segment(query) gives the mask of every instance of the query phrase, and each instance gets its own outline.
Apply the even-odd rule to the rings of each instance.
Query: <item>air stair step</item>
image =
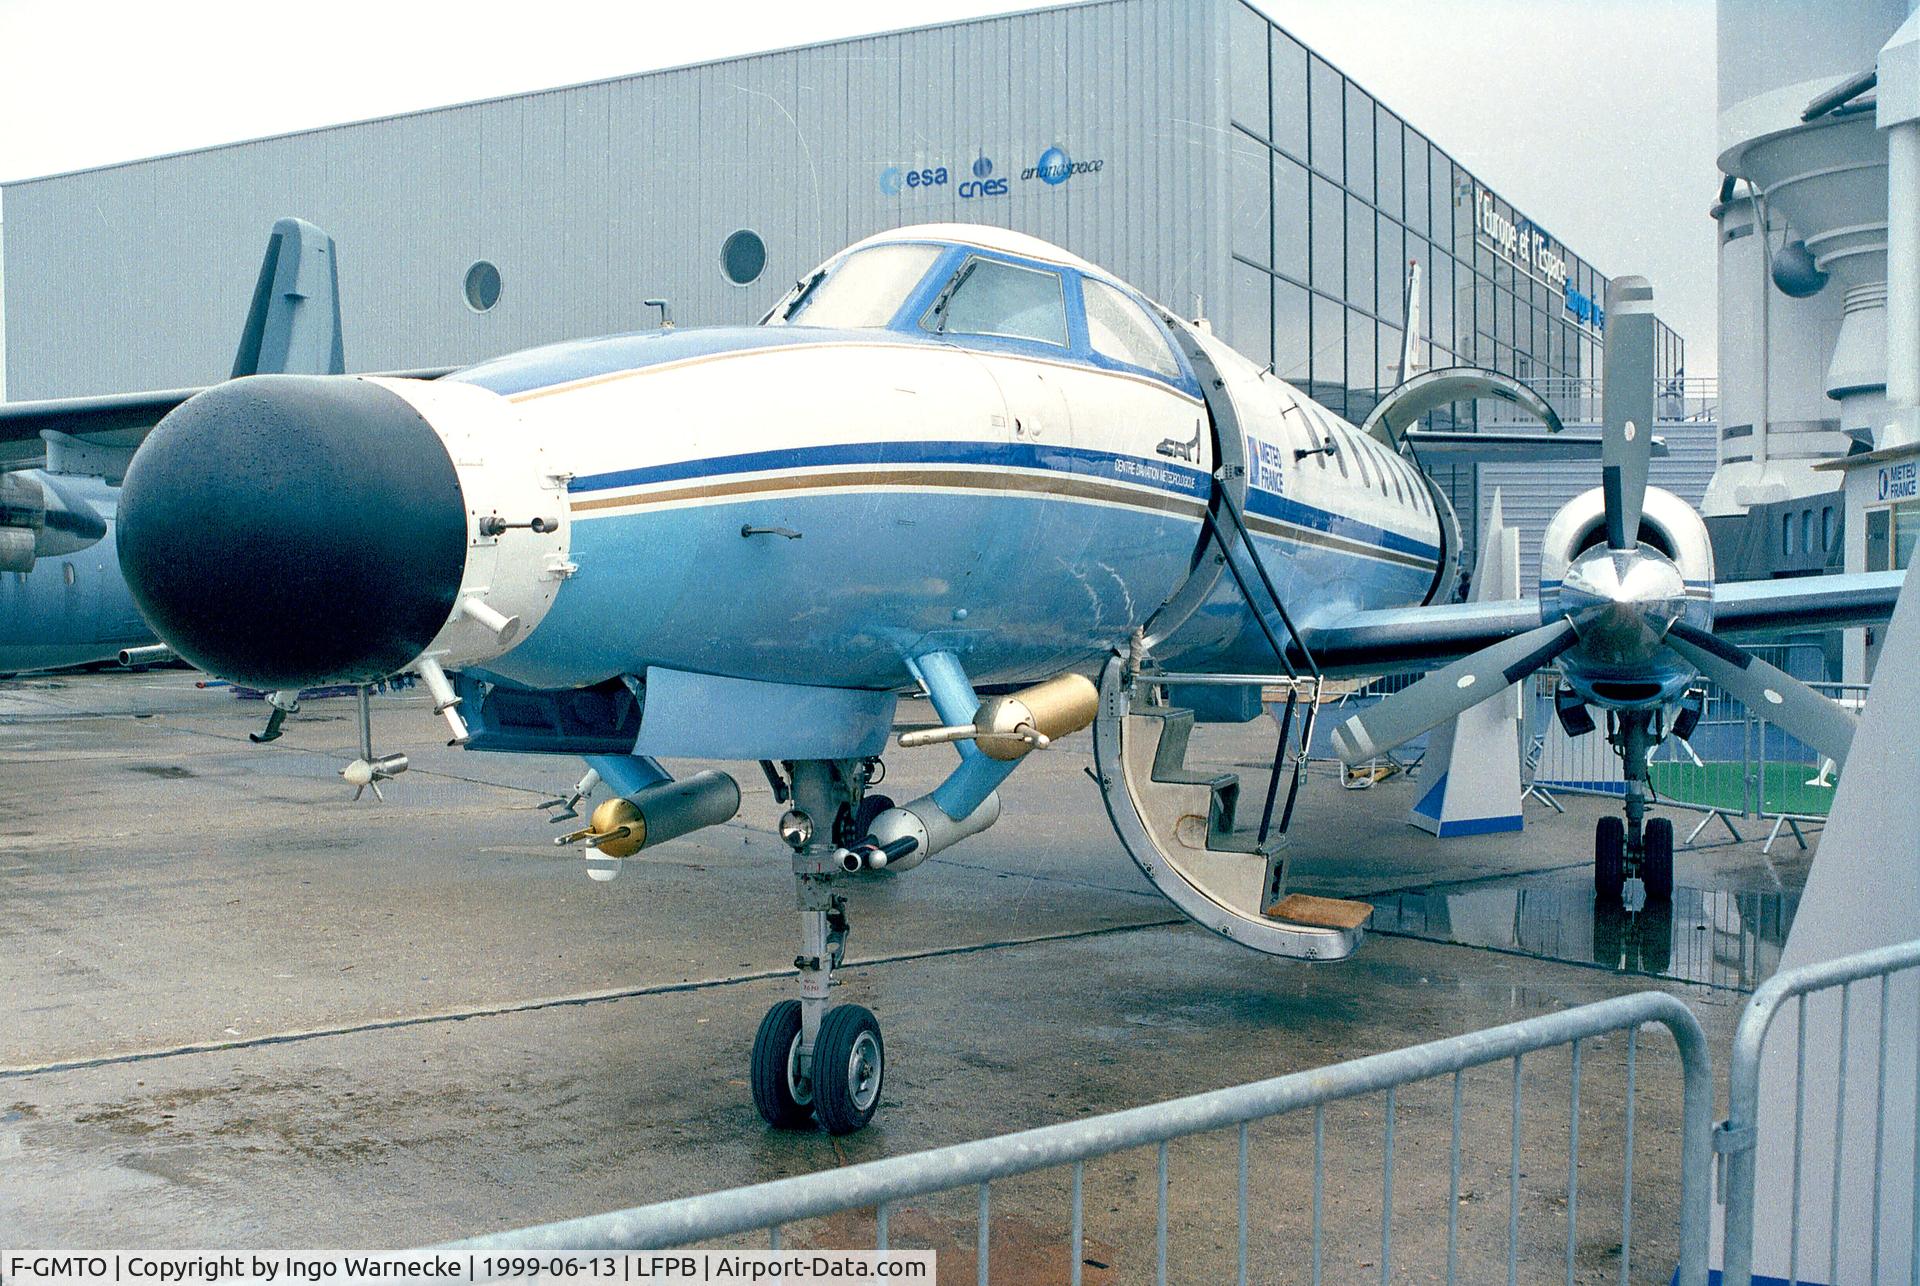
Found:
[[[1187,767],[1185,759],[1195,721],[1193,710],[1166,706],[1143,706],[1132,712],[1134,717],[1158,720],[1161,729],[1149,777],[1156,783],[1176,787],[1203,787],[1210,793],[1203,837],[1197,834],[1200,819],[1197,814],[1184,819],[1179,829],[1180,839],[1190,847],[1202,847],[1219,852],[1260,853],[1257,831],[1235,829],[1241,788],[1238,774],[1214,773]]]
[[[1265,907],[1263,914],[1270,919],[1325,928],[1349,931],[1360,929],[1367,924],[1373,909],[1370,904],[1351,900],[1329,898],[1301,893],[1292,893]]]
[[[1275,917],[1302,904],[1285,898],[1291,848],[1281,826],[1287,814],[1276,810],[1265,845],[1258,843],[1258,826],[1235,826],[1233,813],[1254,811],[1263,801],[1250,796],[1252,807],[1239,809],[1241,783],[1235,774],[1209,772],[1187,767],[1188,742],[1195,720],[1193,711],[1153,702],[1148,684],[1134,686],[1125,670],[1126,657],[1114,656],[1102,673],[1101,713],[1094,724],[1094,750],[1099,782],[1120,840],[1148,880],[1194,921],[1236,942],[1268,954],[1302,960],[1331,961],[1350,957],[1365,938],[1368,907],[1338,920],[1351,926]],[[1297,759],[1281,771],[1297,775]]]

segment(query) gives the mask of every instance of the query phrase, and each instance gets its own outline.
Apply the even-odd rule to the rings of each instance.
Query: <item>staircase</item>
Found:
[[[1132,670],[1130,658],[1115,655],[1104,670],[1094,738],[1098,778],[1115,830],[1144,875],[1181,910],[1203,926],[1264,953],[1308,960],[1343,959],[1359,948],[1371,908],[1362,903],[1287,894],[1287,830],[1302,781],[1322,679],[1262,564],[1230,495],[1218,494],[1225,521],[1208,516],[1214,539],[1232,554],[1226,563],[1285,672],[1268,675],[1175,674],[1149,669]],[[1158,695],[1165,689],[1191,683],[1285,688],[1289,695],[1279,725],[1268,788],[1257,814],[1246,805],[1238,775],[1188,765],[1195,711],[1167,704]],[[1256,583],[1292,640],[1289,650],[1268,623]]]

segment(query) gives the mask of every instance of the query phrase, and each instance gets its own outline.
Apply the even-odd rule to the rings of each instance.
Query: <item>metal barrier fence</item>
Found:
[[[1704,816],[1685,841],[1689,845],[1718,818],[1735,840],[1743,839],[1733,819],[1753,818],[1774,823],[1767,847],[1788,827],[1805,847],[1799,823],[1824,821],[1835,791],[1835,775],[1826,760],[1803,743],[1761,719],[1717,685],[1707,684],[1703,714],[1687,743],[1670,737],[1657,749],[1649,765],[1649,778],[1661,803],[1700,811]],[[1558,672],[1546,671],[1537,676],[1526,710],[1528,739],[1541,747],[1529,782],[1547,790],[1612,795],[1625,792],[1618,756],[1599,730],[1579,738],[1568,738],[1552,711],[1552,692],[1559,682]],[[1755,654],[1791,673],[1806,673],[1825,660],[1818,646],[1798,643],[1754,647]],[[1808,680],[1811,686],[1858,711],[1864,708],[1866,685]]]
[[[1728,1118],[1716,1128],[1714,1143],[1722,1158],[1725,1245],[1723,1282],[1728,1286],[1748,1286],[1752,1279],[1756,1225],[1756,1154],[1759,1137],[1762,1056],[1768,1033],[1788,1000],[1796,1001],[1792,1163],[1787,1252],[1789,1281],[1801,1281],[1804,1138],[1807,1129],[1806,1076],[1808,998],[1838,989],[1838,1041],[1831,1050],[1816,1049],[1816,1057],[1832,1057],[1837,1063],[1831,1172],[1823,1204],[1825,1259],[1813,1267],[1823,1282],[1880,1281],[1884,1182],[1902,1160],[1898,1174],[1914,1176],[1908,1262],[1900,1279],[1920,1282],[1920,1146],[1911,1160],[1887,1157],[1889,1017],[1893,975],[1920,968],[1920,940],[1781,972],[1756,990],[1745,1008],[1736,1034],[1729,1074]],[[1840,1232],[1844,1218],[1858,1220],[1860,1212],[1843,1208],[1847,1175],[1861,1172],[1859,1160],[1849,1169],[1844,1151],[1852,986],[1878,977],[1876,1070],[1874,1081],[1871,1219],[1864,1256],[1858,1237],[1850,1241]],[[1904,1084],[1903,1094],[1915,1098],[1909,1129],[1920,1124],[1920,1074]]]
[[[1401,1089],[1452,1074],[1450,1178],[1446,1209],[1446,1281],[1460,1279],[1463,1075],[1471,1069],[1511,1062],[1512,1121],[1507,1172],[1506,1281],[1520,1279],[1523,1057],[1566,1046],[1571,1052],[1565,1175],[1565,1281],[1574,1282],[1581,1161],[1579,1122],[1583,1047],[1601,1037],[1626,1033],[1620,1282],[1632,1280],[1634,1087],[1638,1028],[1662,1023],[1674,1037],[1684,1075],[1677,1244],[1679,1286],[1704,1286],[1710,1207],[1712,1080],[1708,1050],[1700,1023],[1683,1003],[1666,993],[1647,991],[1325,1067],[1072,1122],[740,1188],[477,1238],[439,1249],[466,1253],[504,1249],[639,1250],[688,1246],[765,1229],[778,1249],[783,1226],[845,1212],[875,1209],[875,1248],[889,1249],[891,1216],[908,1199],[974,1188],[977,1199],[977,1281],[990,1280],[992,1185],[1039,1171],[1071,1166],[1071,1281],[1081,1283],[1084,1254],[1086,1163],[1134,1148],[1158,1147],[1154,1281],[1168,1280],[1169,1143],[1230,1128],[1236,1130],[1236,1280],[1268,1280],[1269,1272],[1254,1273],[1249,1256],[1249,1125],[1309,1108],[1314,1110],[1311,1281],[1323,1280],[1326,1110],[1340,1101],[1384,1093],[1380,1162],[1379,1281],[1389,1281],[1393,1260],[1396,1107]]]

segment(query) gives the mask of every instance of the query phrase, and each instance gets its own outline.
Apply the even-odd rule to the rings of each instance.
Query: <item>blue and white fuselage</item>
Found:
[[[566,479],[572,571],[540,622],[485,670],[531,688],[577,687],[661,667],[790,683],[892,689],[911,685],[908,659],[939,650],[961,655],[976,684],[1013,684],[1091,665],[1125,641],[1186,577],[1200,542],[1216,456],[1213,419],[1186,347],[1204,348],[1232,399],[1247,463],[1247,520],[1281,592],[1303,622],[1364,608],[1422,604],[1450,588],[1450,518],[1424,480],[1392,453],[1198,329],[1175,323],[1113,278],[1036,240],[976,228],[893,232],[849,248],[755,327],[653,332],[552,345],[483,364],[449,377],[497,393]],[[1160,650],[1167,662],[1234,671],[1275,664],[1243,599],[1224,581],[1208,604]],[[962,316],[969,282],[999,291]],[[848,317],[872,324],[814,326]],[[896,260],[867,269],[863,255]],[[1025,313],[990,316],[996,303]]]

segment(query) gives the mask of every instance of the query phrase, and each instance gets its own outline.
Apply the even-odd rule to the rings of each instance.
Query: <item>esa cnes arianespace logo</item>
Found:
[[[1011,190],[1011,178],[996,175],[994,161],[982,154],[969,165],[972,178],[962,177],[957,183],[947,166],[938,164],[913,167],[891,165],[882,170],[879,176],[880,189],[888,196],[897,196],[907,189],[923,189],[953,186],[958,197],[968,199],[1007,196]],[[1020,181],[1038,180],[1049,187],[1062,185],[1075,175],[1097,173],[1103,168],[1104,160],[1076,161],[1058,144],[1045,148],[1033,165],[1021,169]]]

